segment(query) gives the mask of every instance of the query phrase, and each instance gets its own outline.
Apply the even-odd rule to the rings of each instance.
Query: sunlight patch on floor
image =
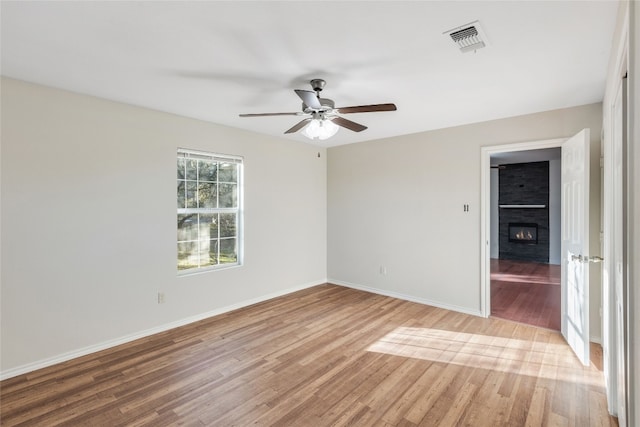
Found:
[[[534,377],[573,382],[577,381],[596,386],[602,384],[602,380],[596,372],[586,372],[567,344],[539,342],[427,328],[398,327],[371,345],[367,350],[369,351],[404,357],[465,366]]]
[[[560,279],[558,278],[545,276],[535,275],[518,274],[500,273],[491,273],[491,280],[507,282],[520,283],[532,284],[555,285],[560,285]]]

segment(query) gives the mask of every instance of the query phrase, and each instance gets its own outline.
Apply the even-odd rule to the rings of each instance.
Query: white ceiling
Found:
[[[328,82],[322,96],[333,99],[340,106],[395,102],[399,111],[351,114],[346,117],[370,128],[358,134],[342,128],[336,136],[318,145],[332,146],[598,102],[603,98],[606,73],[618,5],[618,1],[481,1],[459,2],[435,1],[230,1],[43,2],[1,1],[1,72],[6,76],[267,134],[309,143],[300,133],[284,136],[283,132],[299,120],[298,116],[239,118],[238,113],[299,112],[301,102],[292,89],[309,89],[310,78],[323,78]],[[479,19],[490,45],[474,53],[461,53],[443,32]]]

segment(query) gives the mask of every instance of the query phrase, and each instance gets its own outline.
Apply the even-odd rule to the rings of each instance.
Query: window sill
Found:
[[[226,264],[218,266],[185,270],[180,270],[176,273],[178,277],[183,277],[196,275],[213,272],[218,271],[231,269],[243,266],[241,263],[235,263],[233,264]]]

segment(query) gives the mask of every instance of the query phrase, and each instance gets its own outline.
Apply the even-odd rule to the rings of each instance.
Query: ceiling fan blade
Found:
[[[291,113],[285,112],[283,113],[257,113],[243,114],[239,114],[240,117],[254,117],[273,116],[286,116],[297,115],[300,113]]]
[[[357,123],[346,119],[341,117],[333,117],[329,119],[331,120],[336,124],[340,126],[351,130],[356,132],[360,132],[366,129],[367,129],[367,127],[363,125]]]
[[[315,92],[311,91],[303,90],[297,90],[296,88],[295,93],[301,98],[305,105],[313,109],[321,109],[322,107],[317,97]]]
[[[291,128],[284,132],[285,134],[294,133],[301,129],[308,124],[308,122],[312,120],[311,118],[306,118],[299,122]]]
[[[397,109],[395,104],[391,103],[385,104],[380,104],[357,106],[337,108],[336,110],[341,114],[356,113],[368,112],[389,111],[396,111]]]

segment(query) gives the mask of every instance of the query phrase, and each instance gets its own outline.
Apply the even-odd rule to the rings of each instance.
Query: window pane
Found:
[[[215,182],[217,179],[217,163],[209,161],[199,160],[198,165],[199,181],[206,181]]]
[[[224,208],[228,208],[237,207],[237,184],[219,184],[219,207]]]
[[[233,163],[219,163],[218,170],[218,181],[221,182],[233,182],[233,183],[237,182],[237,164]]]
[[[233,238],[234,239],[220,239],[220,253],[219,260],[220,264],[231,263],[237,263],[237,256],[236,243],[237,239]]]
[[[209,240],[207,241],[200,241],[200,266],[202,267],[214,265],[218,264],[217,256],[218,248],[218,240]]]
[[[197,193],[197,186],[196,182],[191,182],[187,181],[186,184],[186,207],[189,208],[196,208],[197,206],[197,201],[196,197]]]
[[[199,214],[199,229],[200,233],[198,239],[201,241],[213,239],[218,239],[218,213],[212,214]]]
[[[236,237],[236,213],[221,213],[219,216],[220,237]]]
[[[177,186],[177,207],[178,209],[185,208],[185,201],[186,203],[185,194],[185,182],[183,181],[178,181]]]
[[[198,246],[197,242],[185,242],[183,243],[178,243],[178,270],[181,270],[198,267],[199,256],[198,255]]]
[[[195,160],[189,159],[185,159],[186,169],[186,179],[191,180],[197,180],[197,161]]]
[[[177,159],[177,178],[180,179],[184,179],[185,177],[185,160],[182,156]]]
[[[213,208],[217,207],[216,187],[216,183],[198,183],[198,193],[199,207],[204,208]]]
[[[178,214],[177,221],[177,225],[178,233],[177,237],[178,241],[197,240],[198,238],[197,215],[193,214]]]
[[[198,240],[203,241],[207,241],[213,238],[218,238],[217,231],[217,218],[218,214],[199,214]]]

